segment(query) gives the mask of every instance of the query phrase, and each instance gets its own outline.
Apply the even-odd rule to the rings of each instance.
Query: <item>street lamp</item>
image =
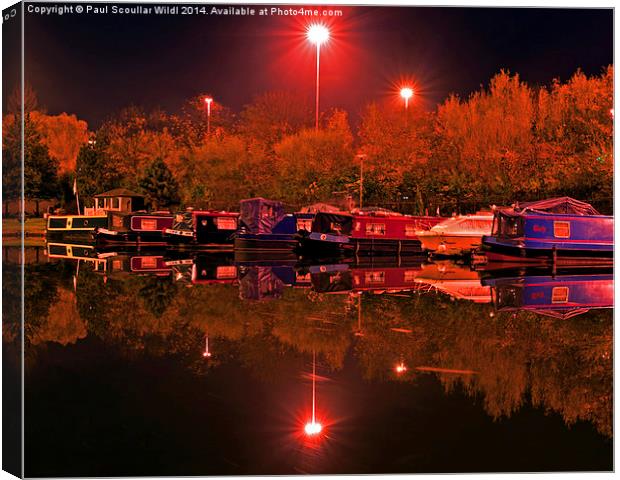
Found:
[[[408,110],[409,99],[413,97],[414,93],[413,89],[408,87],[401,88],[400,95],[404,100],[405,102],[405,110]]]
[[[315,128],[318,132],[319,124],[319,77],[320,55],[320,49],[321,45],[329,40],[329,30],[324,25],[318,24],[312,24],[307,29],[307,37],[310,42],[316,45],[316,95],[315,118]]]
[[[360,177],[359,198],[359,209],[362,209],[363,205],[363,167],[364,159],[368,156],[365,154],[360,153],[356,155],[356,158],[360,160]]]
[[[210,132],[210,123],[211,109],[211,105],[214,99],[210,97],[206,97],[204,100],[207,106],[207,133],[209,136]]]

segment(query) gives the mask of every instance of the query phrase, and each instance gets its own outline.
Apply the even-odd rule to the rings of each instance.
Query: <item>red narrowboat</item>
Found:
[[[368,212],[353,213],[355,214],[318,212],[313,220],[311,232],[302,232],[298,235],[299,251],[302,255],[308,257],[343,254],[348,255],[404,255],[419,254],[423,252],[420,240],[415,232],[427,230],[445,219],[441,217],[429,216],[413,216],[384,211]]]
[[[99,227],[95,229],[94,236],[98,246],[139,246],[144,247],[153,246],[157,247],[166,246],[167,242],[163,235],[163,230],[172,226],[174,216],[168,212],[138,213],[114,212],[108,211],[108,224],[107,228]]]

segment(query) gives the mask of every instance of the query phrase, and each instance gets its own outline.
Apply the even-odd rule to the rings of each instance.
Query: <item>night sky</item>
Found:
[[[237,112],[256,94],[269,90],[291,90],[312,99],[314,92],[315,49],[305,39],[304,29],[313,18],[277,16],[255,17],[195,15],[39,15],[26,12],[25,27],[26,78],[38,92],[40,102],[51,115],[62,112],[75,113],[93,128],[123,107],[133,104],[150,109],[158,106],[176,113],[187,98],[209,91],[217,100]],[[565,80],[578,68],[595,75],[613,61],[613,14],[611,9],[519,9],[408,7],[338,7],[344,16],[326,21],[332,28],[332,40],[321,49],[321,108],[340,107],[347,109],[355,119],[366,102],[390,98],[402,80],[412,81],[425,107],[430,109],[452,92],[467,96],[503,68],[517,73],[530,84],[547,84],[555,77]]]

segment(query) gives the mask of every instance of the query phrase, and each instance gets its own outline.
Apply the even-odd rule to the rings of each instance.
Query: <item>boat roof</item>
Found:
[[[232,216],[236,217],[239,216],[239,212],[233,212],[214,210],[193,210],[186,212],[181,212],[184,213],[190,213],[193,215],[198,215],[219,216]]]
[[[602,215],[593,207],[588,203],[576,200],[570,197],[560,197],[550,199],[537,201],[533,202],[517,203],[512,207],[506,210],[502,210],[502,213],[511,213],[511,211],[517,214],[528,212],[554,213],[561,214],[586,215]]]
[[[300,213],[306,213],[329,212],[333,213],[341,211],[338,207],[325,203],[320,202],[316,203],[306,206],[305,206],[300,209]]]
[[[134,192],[128,189],[122,188],[118,188],[100,194],[94,195],[94,198],[120,197],[144,198],[144,195]]]
[[[379,207],[368,207],[366,208],[357,208],[352,210],[352,214],[360,216],[368,216],[372,215],[379,216],[403,216],[402,213],[395,212],[391,210]]]
[[[493,218],[493,214],[487,214],[460,215],[452,217],[445,220],[431,228],[431,231],[443,231],[455,233],[459,232],[468,233],[472,233],[479,232],[484,233],[491,230]]]

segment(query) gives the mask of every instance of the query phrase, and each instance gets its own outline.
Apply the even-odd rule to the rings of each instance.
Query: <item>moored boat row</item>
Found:
[[[599,214],[591,205],[567,197],[515,205],[486,212],[450,217],[405,215],[381,209],[354,210],[350,212],[330,211],[286,213],[282,203],[261,198],[242,200],[239,212],[190,210],[175,214],[168,212],[124,211],[123,206],[140,203],[140,196],[127,191],[113,191],[103,195],[114,200],[105,203],[105,226],[99,219],[93,226],[90,218],[65,218],[65,228],[85,230],[87,225],[92,225],[91,231],[98,246],[179,247],[234,251],[245,257],[287,254],[304,258],[319,258],[347,256],[417,255],[429,253],[435,256],[472,256],[475,263],[561,263],[568,264],[609,263],[613,256],[613,217]],[[52,233],[60,220],[51,216],[48,220],[48,231]],[[110,194],[125,195],[114,199]]]

